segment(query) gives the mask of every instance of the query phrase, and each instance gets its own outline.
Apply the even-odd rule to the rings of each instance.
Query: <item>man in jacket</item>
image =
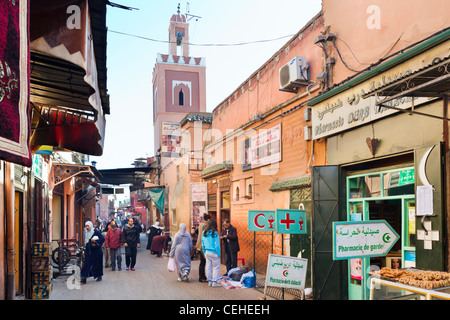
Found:
[[[227,273],[223,275],[227,275],[229,270],[237,267],[237,257],[240,250],[237,232],[237,229],[231,225],[229,219],[225,219],[223,223],[223,227],[222,234],[221,238],[223,239],[225,246],[225,250],[227,257],[226,263]]]
[[[119,272],[121,269],[122,258],[121,253],[121,248],[123,245],[123,239],[122,230],[116,226],[118,225],[114,222],[116,221],[111,221],[110,226],[112,227],[108,231],[105,238],[105,246],[110,249],[112,271],[115,271],[116,267],[116,262],[117,260],[117,265]]]
[[[205,271],[206,260],[202,249],[202,237],[203,231],[207,224],[207,222],[210,218],[210,215],[205,213],[203,216],[203,221],[199,224],[198,229],[198,236],[196,244],[196,248],[200,259],[199,270],[199,282],[207,282]]]
[[[130,217],[128,220],[128,224],[123,228],[123,241],[125,248],[125,256],[127,271],[131,268],[132,271],[135,271],[134,266],[135,268],[136,260],[137,250],[140,246],[140,233],[134,224],[134,219]]]

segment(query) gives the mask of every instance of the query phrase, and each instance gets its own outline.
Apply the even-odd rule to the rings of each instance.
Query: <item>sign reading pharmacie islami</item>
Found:
[[[312,105],[312,136],[313,140],[333,135],[363,125],[399,112],[400,111],[389,108],[376,106],[376,103],[385,97],[379,96],[377,99],[376,96],[362,97],[367,93],[373,91],[410,74],[426,66],[431,64],[434,59],[443,58],[448,55],[448,42],[432,49],[425,53],[420,54],[406,61],[343,91],[334,95],[327,99]],[[416,107],[431,100],[428,98],[414,98],[414,103],[411,97],[403,97],[385,102],[385,106],[403,109],[411,108],[413,103]]]
[[[270,254],[269,255],[267,267],[265,288],[264,292],[266,295],[267,286],[300,289],[304,289],[305,285],[308,259],[306,259],[286,256]]]

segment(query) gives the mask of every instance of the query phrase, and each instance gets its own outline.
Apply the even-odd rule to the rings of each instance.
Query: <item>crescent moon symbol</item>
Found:
[[[254,219],[254,223],[257,227],[262,229],[263,227],[264,229],[264,225],[262,225],[258,224],[258,220],[257,222],[259,216],[263,216],[265,215],[261,213],[257,215],[256,215]]]
[[[435,146],[432,146],[425,152],[420,161],[418,169],[419,172],[418,173],[420,180],[424,186],[428,186],[431,185],[427,178],[426,173],[426,163],[430,154],[434,147]]]

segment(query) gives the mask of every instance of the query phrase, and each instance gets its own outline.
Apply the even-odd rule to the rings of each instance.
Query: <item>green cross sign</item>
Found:
[[[276,209],[276,229],[277,233],[282,234],[307,234],[307,227],[306,212],[305,210],[289,209]]]

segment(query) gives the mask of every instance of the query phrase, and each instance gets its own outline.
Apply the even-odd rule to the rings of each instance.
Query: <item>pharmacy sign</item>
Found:
[[[338,260],[370,257],[385,256],[391,249],[399,238],[399,236],[393,228],[384,220],[375,220],[371,221],[361,221],[339,222],[333,222],[333,228],[334,232],[333,239],[333,259]]]

